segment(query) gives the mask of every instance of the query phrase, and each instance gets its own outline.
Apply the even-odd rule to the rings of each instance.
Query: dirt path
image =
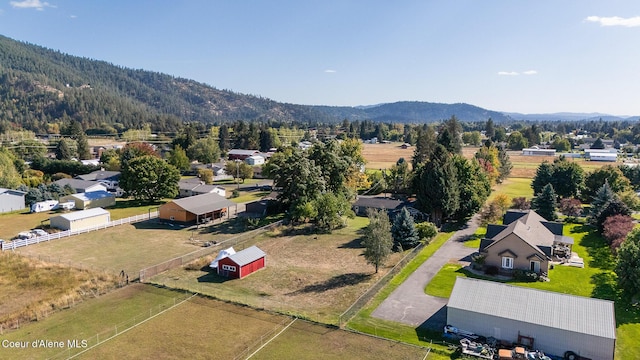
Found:
[[[424,290],[426,286],[440,269],[447,263],[451,261],[456,261],[468,264],[470,257],[477,249],[464,246],[463,241],[468,237],[474,234],[478,226],[476,216],[466,224],[465,228],[458,231],[437,251],[417,269],[372,313],[372,317],[399,322],[414,326],[422,326],[440,330],[446,323],[446,304],[449,299],[430,296],[425,294]]]

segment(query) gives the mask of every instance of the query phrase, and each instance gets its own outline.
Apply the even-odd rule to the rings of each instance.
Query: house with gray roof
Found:
[[[458,277],[447,305],[447,324],[486,337],[493,337],[502,341],[527,345],[529,348],[541,350],[547,354],[562,357],[571,352],[583,358],[609,360],[614,359],[616,336],[616,328],[614,302],[610,301],[539,290],[484,280]]]
[[[74,179],[64,178],[53,182],[59,185],[63,188],[68,185],[77,193],[84,193],[94,191],[106,191],[108,190],[106,185],[96,181],[91,181],[79,179]]]
[[[179,197],[186,197],[204,194],[211,193],[216,193],[222,196],[226,196],[226,190],[219,186],[206,184],[198,178],[193,178],[191,179],[183,179],[178,182],[179,192]]]
[[[554,255],[554,249],[561,247],[570,247],[574,239],[562,235],[563,229],[562,223],[548,221],[532,210],[525,211],[508,211],[503,218],[503,224],[491,224],[487,226],[487,233],[480,243],[479,252],[485,255],[484,266],[495,266],[503,273],[509,274],[516,269],[531,271],[537,273],[548,272],[549,263]]]

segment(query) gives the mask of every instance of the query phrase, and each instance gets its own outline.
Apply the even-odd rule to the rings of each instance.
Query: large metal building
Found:
[[[71,201],[75,203],[75,209],[87,209],[101,207],[108,207],[115,206],[116,202],[116,198],[115,195],[107,191],[98,190],[90,192],[73,194],[65,196],[60,198],[60,203],[71,202]]]
[[[235,205],[237,210],[237,205],[216,193],[206,193],[208,194],[197,195],[171,201],[159,207],[159,218],[163,220],[187,223],[198,223],[205,222],[209,220],[221,218],[226,215],[229,217],[229,208]]]
[[[616,338],[616,329],[614,303],[610,301],[563,294],[515,286],[489,281],[458,277],[447,306],[447,324],[481,335],[511,342],[533,342],[532,347],[557,356],[563,356],[567,350],[587,358],[607,360],[614,358]]]
[[[110,213],[102,208],[95,208],[87,210],[77,211],[57,216],[50,218],[50,223],[51,227],[66,230],[74,230],[90,228],[102,225],[106,225],[110,220]]]
[[[9,212],[18,210],[22,210],[26,207],[25,204],[25,194],[27,193],[21,191],[3,188],[0,188],[0,213]]]

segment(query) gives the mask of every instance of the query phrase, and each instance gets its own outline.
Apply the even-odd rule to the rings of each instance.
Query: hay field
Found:
[[[219,276],[209,269],[208,265],[215,254],[200,261],[189,270],[182,268],[174,269],[152,278],[152,282],[172,287],[187,289],[226,300],[272,310],[289,313],[321,322],[338,324],[340,315],[367,289],[390,269],[404,254],[395,252],[378,274],[374,274],[374,267],[367,264],[362,254],[363,250],[360,246],[360,231],[369,221],[365,218],[359,217],[349,221],[349,226],[329,234],[321,235],[292,234],[285,232],[263,234],[240,246],[234,247],[236,251],[255,244],[267,253],[266,267],[240,280],[230,280]]]
[[[391,143],[385,144],[379,143],[377,144],[363,144],[362,154],[366,161],[366,168],[374,170],[385,169],[389,168],[395,164],[399,158],[403,157],[407,161],[410,163],[412,158],[415,147],[410,147],[406,149],[401,148],[402,143]]]

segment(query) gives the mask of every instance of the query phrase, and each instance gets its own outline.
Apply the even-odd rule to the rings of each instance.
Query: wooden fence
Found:
[[[153,211],[146,214],[138,215],[112,221],[105,224],[93,227],[75,230],[68,230],[35,237],[27,239],[14,240],[9,242],[0,241],[1,250],[12,250],[17,248],[40,243],[81,234],[104,229],[125,224],[140,222],[158,217],[158,211]]]

